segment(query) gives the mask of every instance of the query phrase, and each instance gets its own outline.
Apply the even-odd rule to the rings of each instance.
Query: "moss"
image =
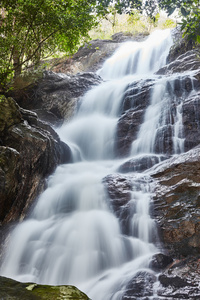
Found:
[[[22,121],[22,117],[18,106],[15,101],[11,98],[6,98],[5,96],[1,96],[0,99],[0,132],[6,130],[13,125],[20,123]]]
[[[26,299],[35,300],[71,300],[69,299],[78,300],[89,300],[88,296],[73,286],[56,286],[40,285],[33,283],[21,283],[11,279],[3,277],[0,277],[0,287],[1,285],[0,294],[0,299],[19,300],[28,300]]]
[[[4,102],[6,99],[7,98],[3,95],[0,95],[0,102]]]

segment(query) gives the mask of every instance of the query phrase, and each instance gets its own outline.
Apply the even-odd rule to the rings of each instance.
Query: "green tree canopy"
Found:
[[[0,77],[1,83],[10,76],[20,74],[22,66],[30,62],[35,64],[41,59],[56,51],[63,51],[68,53],[74,51],[82,38],[86,36],[89,30],[94,26],[96,21],[94,11],[96,4],[96,0],[9,0],[0,0],[0,50],[1,54],[0,59]]]
[[[170,14],[178,7],[182,14],[182,28],[188,36],[198,42],[200,42],[200,11],[199,0],[144,0],[146,1],[138,0],[0,0],[0,86],[2,87],[11,78],[20,74],[23,67],[29,64],[36,64],[42,59],[57,51],[61,51],[67,53],[71,53],[75,51],[80,43],[87,35],[90,29],[97,24],[97,17],[110,13],[110,7],[114,8],[114,13],[130,13],[135,8],[140,10],[145,9],[147,15],[153,18],[157,12],[158,7],[165,10]]]
[[[200,43],[200,0],[158,0],[159,6],[162,9],[166,10],[170,16],[177,8],[178,8],[181,14],[181,20],[180,22],[181,26],[181,30],[183,30],[185,36],[186,34],[189,39],[193,39],[196,42]]]

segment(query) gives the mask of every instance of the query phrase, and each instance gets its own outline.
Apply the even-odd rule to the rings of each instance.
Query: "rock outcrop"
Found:
[[[115,215],[119,218],[121,226],[122,232],[126,234],[130,234],[130,230],[129,222],[133,212],[133,206],[131,202],[130,203],[131,197],[131,193],[133,185],[132,181],[130,180],[132,179],[127,176],[123,176],[119,174],[112,174],[114,175],[109,175],[103,179],[103,183],[104,183],[108,193],[108,195],[110,199],[109,205],[110,205]]]
[[[200,253],[200,200],[199,196],[200,188],[200,163],[199,159],[200,155],[200,148],[196,147],[190,151],[168,160],[156,168],[156,169],[152,175],[157,181],[154,199],[154,216],[157,220],[161,233],[162,241],[166,250],[167,250],[169,254],[175,257],[179,257],[192,255],[196,255]]]
[[[113,34],[112,39],[102,40],[98,39],[90,41],[83,46],[79,48],[79,49],[71,58],[58,60],[56,64],[52,69],[55,72],[67,73],[76,74],[80,72],[94,72],[98,70],[106,59],[117,49],[122,42],[131,41],[129,40],[138,41],[142,41],[147,37],[148,33],[133,35],[129,33],[124,33],[121,32]]]
[[[0,277],[0,287],[1,285],[0,294],[0,298],[6,300],[6,299],[23,300],[28,300],[26,299],[35,300],[53,300],[57,299],[64,300],[64,299],[71,300],[69,299],[78,300],[89,300],[88,296],[75,287],[68,285],[64,286],[59,286],[41,285],[33,283],[21,283],[11,279],[3,277]]]
[[[39,120],[36,114],[30,111],[20,108],[12,98],[7,98],[1,95],[0,102],[0,179],[0,221],[4,224],[24,218],[36,197],[43,190],[45,182],[45,178],[53,172],[58,164],[63,163],[68,163],[71,159],[71,152],[68,146],[61,141],[55,131],[47,124]]]
[[[122,232],[129,235],[129,221],[134,211],[134,204],[131,200],[131,194],[133,190],[137,190],[137,184],[142,184],[142,177],[134,182],[131,172],[139,172],[146,171],[151,181],[155,183],[153,192],[154,207],[151,205],[151,214],[155,218],[161,241],[162,249],[168,255],[161,253],[154,257],[150,263],[151,269],[161,273],[157,280],[155,274],[144,271],[137,274],[129,283],[126,288],[122,299],[132,299],[154,297],[160,299],[200,299],[199,285],[200,275],[199,271],[200,261],[200,133],[200,53],[198,47],[194,49],[192,43],[183,41],[179,38],[179,42],[170,52],[168,59],[168,64],[157,72],[158,77],[151,80],[145,80],[131,84],[126,89],[117,127],[115,145],[115,157],[124,158],[130,153],[132,143],[136,138],[149,103],[155,85],[162,77],[167,79],[170,75],[179,73],[174,81],[168,81],[165,92],[168,96],[166,116],[170,121],[169,127],[165,124],[157,130],[154,146],[154,153],[124,161],[117,171],[124,174],[116,174],[108,176],[103,180],[110,200],[109,204],[120,222]],[[70,162],[71,157],[70,149],[59,138],[52,128],[40,119],[56,124],[61,124],[64,119],[69,119],[76,110],[79,103],[79,99],[91,86],[100,84],[101,78],[93,73],[89,73],[73,75],[64,75],[47,72],[42,80],[30,88],[24,93],[11,93],[21,107],[11,98],[0,97],[0,219],[3,224],[24,218],[31,206],[33,201],[44,188],[46,176],[53,172],[58,163]],[[96,70],[108,54],[114,51],[120,42],[120,36],[116,36],[116,41],[102,42],[96,41],[80,49],[78,53],[70,60],[66,61],[66,65],[58,66],[57,71],[61,72],[73,70],[73,72],[78,70],[89,71]],[[176,115],[177,108],[180,104],[184,137],[184,153],[173,157],[173,133],[172,126],[177,120]],[[157,288],[157,297],[154,294],[156,282]],[[190,75],[187,71],[194,71]]]
[[[9,94],[13,97],[22,108],[30,110],[36,112],[40,119],[55,125],[61,125],[64,120],[69,120],[74,114],[77,109],[78,105],[78,100],[80,96],[81,96],[93,86],[99,84],[102,80],[99,76],[94,73],[80,73],[76,75],[57,74],[51,71],[47,71],[43,73],[43,77],[34,84],[22,90],[11,91]]]

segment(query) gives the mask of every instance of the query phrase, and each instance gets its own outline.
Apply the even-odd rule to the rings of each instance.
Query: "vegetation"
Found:
[[[82,38],[87,36],[88,31],[97,23],[93,13],[96,5],[96,0],[70,0],[66,1],[60,0],[1,0],[0,21],[0,49],[1,53],[0,60],[0,77],[1,87],[5,85],[6,81],[13,77],[17,77],[21,72],[23,66],[29,66],[30,64],[36,64],[42,59],[54,52],[59,50],[68,53],[74,51]]]
[[[181,16],[181,20],[180,22],[181,26],[181,30],[185,31],[184,32],[184,37],[186,34],[189,39],[193,39],[196,42],[200,43],[200,0],[158,0],[159,6],[161,9],[165,9],[168,13],[170,15],[178,8],[180,12]]]
[[[112,23],[112,18],[113,18],[112,14],[108,15],[99,22],[97,27],[91,30],[89,33],[91,39],[111,39],[112,35],[118,32],[122,32],[125,34],[136,35],[140,34],[147,35],[153,30],[158,29],[174,28],[176,26],[176,22],[172,19],[168,18],[164,13],[156,14],[154,20],[147,16],[145,16],[137,10],[136,10],[129,14],[120,14],[116,13],[115,18],[115,24]]]
[[[124,13],[127,27],[127,31],[149,31],[149,26],[155,26],[158,21],[158,13],[160,8],[166,10],[170,15],[176,8],[180,9],[182,16],[182,28],[188,36],[198,42],[200,42],[200,11],[199,0],[192,1],[188,0],[147,0],[145,1],[139,0],[58,0],[0,0],[0,90],[5,89],[8,81],[19,76],[23,70],[31,66],[36,65],[43,59],[58,51],[68,54],[73,53],[84,39],[88,37],[88,32],[94,27],[100,23],[99,21],[102,16],[109,22],[112,29],[113,34],[118,27],[120,31],[119,14]],[[144,21],[144,14],[140,13],[145,10],[145,15],[148,21],[148,27]],[[166,21],[166,26],[174,26],[172,21]],[[102,30],[99,25],[98,30]]]

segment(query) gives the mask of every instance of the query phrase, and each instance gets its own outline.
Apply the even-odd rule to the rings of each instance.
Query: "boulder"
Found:
[[[156,281],[156,277],[154,274],[147,271],[139,271],[135,276],[128,284],[125,288],[125,292],[123,296],[122,295],[122,300],[126,300],[149,299],[149,297],[153,297],[154,293],[154,284]]]
[[[199,281],[200,281],[199,267],[200,261],[199,257],[191,257],[179,260],[175,260],[172,264],[168,266],[164,272],[158,276],[157,293],[158,297],[162,299],[177,299],[199,299],[200,297]]]
[[[1,141],[0,150],[0,221],[4,224],[24,218],[38,194],[43,190],[45,183],[45,178],[53,172],[58,164],[71,161],[71,152],[68,146],[61,141],[55,131],[47,124],[39,120],[36,114],[20,108],[12,98],[7,98],[1,95],[0,108],[0,118],[1,122],[0,131],[0,137]]]
[[[74,114],[77,109],[78,105],[78,100],[85,92],[89,90],[92,86],[97,85],[102,81],[100,77],[94,73],[80,73],[76,75],[57,74],[51,71],[47,71],[43,73],[43,78],[39,80],[34,84],[30,86],[25,89],[21,90],[20,89],[9,92],[9,96],[10,94],[22,108],[30,110],[36,112],[39,118],[52,124],[57,125],[61,125],[65,119],[65,121],[70,119]]]
[[[156,271],[160,271],[164,269],[169,265],[172,264],[173,260],[172,257],[166,255],[162,253],[158,253],[158,254],[153,255],[152,260],[150,262],[150,268]]]
[[[26,299],[35,300],[44,300],[42,299],[50,300],[61,299],[59,300],[65,299],[69,300],[71,299],[76,300],[89,300],[88,296],[75,287],[68,285],[59,286],[41,285],[34,283],[21,283],[11,279],[3,277],[0,277],[0,287],[1,285],[0,294],[0,298],[6,300],[6,299],[21,300],[28,300]]]

